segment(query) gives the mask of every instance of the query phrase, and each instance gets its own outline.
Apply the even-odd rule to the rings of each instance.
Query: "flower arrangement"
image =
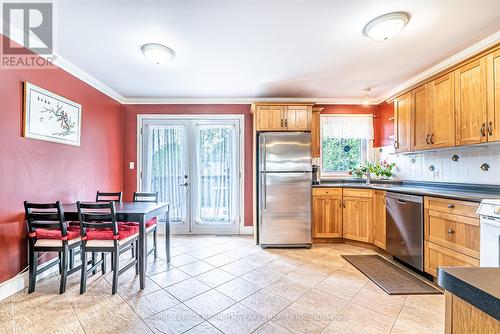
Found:
[[[366,161],[362,164],[349,172],[352,175],[359,178],[368,173],[374,174],[379,178],[390,178],[393,174],[393,170],[396,165],[395,163],[389,163],[385,160],[378,163],[374,163],[372,162]]]

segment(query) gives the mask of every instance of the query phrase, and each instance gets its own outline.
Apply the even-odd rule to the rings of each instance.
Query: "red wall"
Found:
[[[389,103],[383,102],[377,106],[378,108],[374,122],[375,132],[374,147],[378,147],[385,146],[393,144],[393,139],[388,137],[394,135],[394,121],[390,119],[394,117],[394,112],[393,103]]]
[[[250,109],[250,105],[224,105],[182,104],[178,105],[174,104],[168,105],[123,105],[123,183],[125,200],[131,200],[133,192],[137,190],[137,176],[136,169],[132,170],[129,169],[129,162],[134,162],[137,167],[137,114],[202,114],[206,115],[215,114],[241,114],[245,115],[244,120],[245,131],[244,146],[245,161],[244,172],[245,176],[244,183],[244,201],[245,205],[244,220],[245,227],[253,225],[253,183],[252,179],[253,171],[253,117]]]
[[[122,162],[122,116],[121,105],[68,73],[60,69],[26,70],[0,70],[0,234],[0,253],[2,257],[0,269],[0,283],[14,276],[27,266],[27,262],[23,200],[44,202],[60,200],[64,202],[73,202],[77,200],[93,200],[96,190],[121,190],[123,185]],[[82,121],[81,146],[79,147],[22,138],[22,81],[28,81],[81,104],[83,108]]]

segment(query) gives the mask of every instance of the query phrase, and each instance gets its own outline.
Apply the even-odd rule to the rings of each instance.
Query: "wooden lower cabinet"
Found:
[[[479,266],[479,260],[449,249],[438,245],[431,242],[425,241],[424,254],[424,271],[436,277],[437,277],[437,268],[441,266],[463,266],[467,267],[474,266]]]
[[[312,207],[313,213],[313,238],[342,238],[342,189],[337,189],[338,191],[331,194],[327,194],[313,195]]]
[[[373,213],[372,209],[373,207],[373,198],[367,197],[361,197],[343,196],[343,236],[344,238],[368,243],[372,241],[372,221]]]
[[[374,192],[374,196],[373,203],[374,201],[373,216],[373,242],[376,246],[385,250],[386,248],[386,195],[385,191],[380,191],[378,190]]]
[[[447,291],[445,293],[445,334],[489,334],[500,333],[500,322],[479,309],[453,294]]]

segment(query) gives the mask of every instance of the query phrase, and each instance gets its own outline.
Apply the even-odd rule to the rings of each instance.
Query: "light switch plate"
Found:
[[[130,170],[134,170],[135,166],[135,163],[133,162],[129,162],[129,168]]]

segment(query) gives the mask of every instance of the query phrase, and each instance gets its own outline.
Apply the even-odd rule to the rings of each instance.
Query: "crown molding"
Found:
[[[94,88],[116,101],[123,104],[124,97],[120,94],[96,78],[74,64],[56,52],[54,52],[51,56],[37,54],[37,56],[47,59],[50,57],[53,59],[52,64],[84,82]],[[23,44],[23,32],[15,26],[11,26],[10,35],[8,38],[22,46]],[[3,32],[3,19],[0,17],[0,32]]]
[[[287,103],[308,103],[323,104],[327,105],[332,104],[355,105],[362,105],[364,101],[360,98],[295,98],[277,97],[255,98],[250,97],[238,98],[233,98],[215,97],[213,98],[125,98],[122,103],[127,105],[134,104],[215,104],[241,104],[264,103],[280,103],[278,102]],[[377,104],[376,101],[369,103],[372,104]]]
[[[439,63],[424,71],[390,90],[384,94],[383,94],[377,99],[379,103],[383,102],[394,97],[399,93],[431,77],[479,53],[491,47],[500,42],[500,31],[497,32],[476,43]]]

